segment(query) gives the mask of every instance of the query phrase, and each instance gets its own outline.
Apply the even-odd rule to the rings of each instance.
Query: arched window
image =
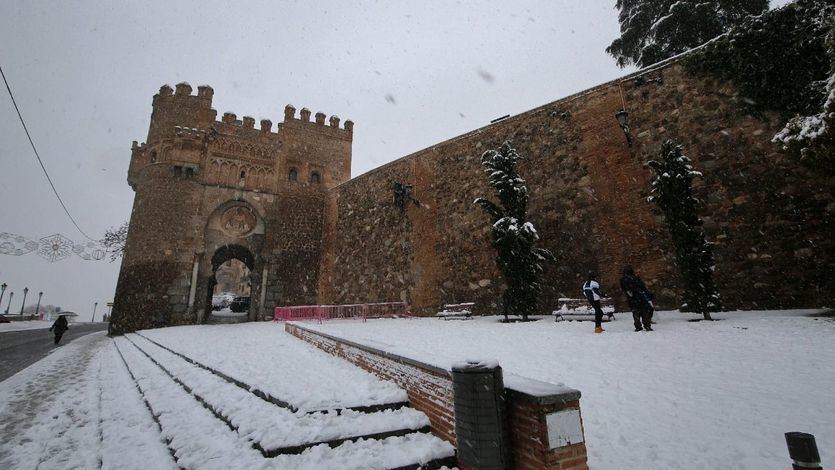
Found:
[[[312,171],[310,178],[310,182],[314,184],[319,184],[321,181],[321,177],[319,173],[314,171],[313,173]]]
[[[155,150],[151,152],[150,157],[150,161],[151,163],[155,163],[157,160],[157,154],[156,150]]]
[[[291,168],[289,172],[288,179],[290,181],[298,181],[298,170],[295,168]]]

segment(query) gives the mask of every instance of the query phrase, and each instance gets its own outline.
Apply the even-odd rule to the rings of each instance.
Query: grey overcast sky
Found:
[[[485,124],[496,117],[522,112],[629,72],[618,69],[603,49],[619,34],[615,0],[416,1],[360,2],[346,1],[199,1],[75,1],[1,0],[0,5],[0,62],[45,165],[60,193],[83,230],[95,238],[129,218],[134,195],[126,182],[131,142],[147,136],[152,97],[163,83],[209,84],[215,89],[214,106],[220,114],[227,111],[280,122],[287,103],[355,121],[352,174],[356,176],[380,165]],[[36,239],[58,233],[78,242],[83,241],[53,196],[26,139],[5,89],[0,94],[0,230]],[[9,284],[0,312],[7,307],[9,291],[16,292],[10,312],[20,311],[24,285],[30,288],[27,304],[37,301],[37,291],[44,291],[44,303],[56,304],[90,318],[94,301],[102,307],[113,298],[119,263],[85,261],[76,256],[51,264],[33,253],[18,257],[0,255],[0,282]]]

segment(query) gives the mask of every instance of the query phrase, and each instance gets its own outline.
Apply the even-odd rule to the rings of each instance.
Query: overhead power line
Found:
[[[70,213],[67,207],[57,191],[44,165],[26,125],[12,92],[9,84],[2,70],[2,66],[0,66],[0,72],[13,104],[23,128],[28,138],[30,144],[48,182],[61,206],[75,227],[83,236],[92,241],[96,241],[84,232]]]

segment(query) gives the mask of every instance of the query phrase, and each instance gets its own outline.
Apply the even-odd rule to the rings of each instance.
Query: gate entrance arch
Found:
[[[218,248],[211,257],[212,275],[208,281],[205,310],[212,313],[206,317],[207,321],[228,322],[237,319],[236,313],[243,313],[246,318],[253,316],[258,311],[252,312],[253,303],[251,298],[252,290],[252,273],[254,269],[254,257],[250,250],[240,245],[225,245]],[[233,294],[232,304],[228,299],[216,306],[214,297],[220,294]],[[224,274],[234,279],[223,279]],[[245,304],[242,299],[248,299]],[[217,290],[221,285],[222,291]],[[239,263],[231,263],[235,260]]]
[[[198,323],[241,321],[253,321],[257,319],[263,303],[263,292],[262,278],[265,274],[265,261],[261,252],[264,245],[265,231],[264,219],[254,205],[244,200],[231,200],[219,205],[208,218],[204,230],[204,248],[198,270],[198,278],[197,289],[201,296],[200,305],[196,306],[197,319]],[[249,304],[245,316],[213,315],[212,298],[219,280],[217,274],[221,267],[235,259],[245,266],[247,272],[248,296],[241,292],[237,297],[249,297]]]

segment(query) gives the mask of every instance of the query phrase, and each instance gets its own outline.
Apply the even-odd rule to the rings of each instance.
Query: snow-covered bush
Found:
[[[711,320],[710,311],[720,310],[720,297],[712,278],[715,267],[712,250],[712,244],[706,241],[701,221],[696,210],[697,199],[692,194],[692,180],[702,175],[690,165],[690,159],[683,154],[681,146],[669,140],[663,143],[660,160],[652,160],[647,163],[655,173],[651,186],[650,202],[655,202],[662,211],[674,245],[677,267],[683,279],[685,291],[684,300],[688,310],[702,314],[706,320]]]
[[[499,200],[498,205],[484,198],[477,198],[473,203],[480,205],[492,219],[491,236],[497,253],[496,262],[507,286],[503,294],[505,319],[508,314],[521,316],[523,320],[527,320],[528,315],[535,313],[537,302],[542,289],[541,277],[544,270],[543,262],[555,259],[548,249],[534,247],[539,238],[533,224],[526,220],[528,193],[527,186],[516,170],[517,162],[522,158],[512,147],[510,141],[505,141],[498,150],[489,150],[482,155],[481,161],[490,183],[496,190]]]

